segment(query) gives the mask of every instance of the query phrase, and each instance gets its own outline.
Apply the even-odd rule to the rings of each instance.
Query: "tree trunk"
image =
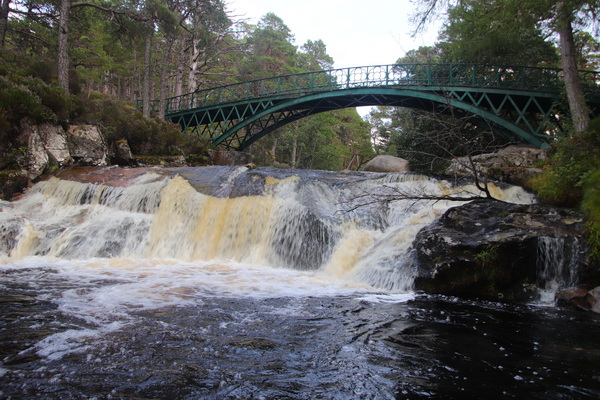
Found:
[[[196,46],[194,38],[192,36],[192,44],[190,50],[189,74],[188,75],[188,93],[194,92],[197,89],[196,76],[198,69],[198,58],[200,53]]]
[[[184,71],[185,49],[185,42],[181,41],[180,51],[179,53],[177,70],[176,75],[175,87],[175,91],[174,96],[181,96],[183,93],[183,81]]]
[[[273,142],[271,150],[271,155],[273,162],[277,161],[276,153],[277,147],[278,139],[276,136],[273,141]]]
[[[578,74],[577,61],[577,55],[573,36],[572,21],[572,14],[567,10],[564,2],[558,2],[556,6],[557,10],[557,26],[560,39],[560,43],[561,61],[564,74],[564,78],[571,116],[575,132],[579,133],[586,130],[590,121],[590,112],[586,102],[584,93],[580,78]]]
[[[170,56],[173,43],[173,39],[167,38],[166,44],[166,48],[164,52],[161,64],[160,80],[159,87],[159,116],[163,119],[166,109],[166,97],[167,75],[167,64]]]
[[[297,154],[297,137],[294,137],[292,145],[291,162],[291,164],[292,168],[296,168],[297,164],[296,156]]]
[[[142,95],[142,109],[144,115],[150,115],[150,66],[151,62],[152,42],[152,38],[153,34],[151,31],[146,37],[145,55],[144,64],[143,82]]]
[[[8,22],[9,10],[10,0],[3,0],[0,9],[0,49],[3,49],[5,46],[6,35]]]
[[[60,5],[60,12],[58,28],[58,58],[57,62],[58,74],[58,84],[65,92],[69,93],[69,71],[68,38],[68,23],[71,3],[70,0],[61,0]]]

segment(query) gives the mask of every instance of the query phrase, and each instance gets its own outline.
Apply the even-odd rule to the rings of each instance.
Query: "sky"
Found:
[[[255,23],[268,12],[272,12],[281,18],[295,36],[295,45],[300,46],[308,40],[322,40],[326,45],[328,54],[333,58],[335,68],[387,64],[393,64],[408,51],[422,46],[431,45],[436,41],[439,23],[435,23],[426,33],[411,37],[414,27],[409,21],[416,7],[410,0],[225,0],[232,14],[247,18],[249,23]]]

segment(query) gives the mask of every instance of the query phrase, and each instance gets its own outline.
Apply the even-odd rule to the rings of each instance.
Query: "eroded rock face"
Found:
[[[420,231],[413,244],[419,265],[415,288],[432,293],[491,299],[526,300],[536,296],[536,288],[553,279],[568,285],[583,278],[572,273],[581,265],[585,265],[587,253],[582,235],[582,218],[577,212],[538,205],[518,205],[489,200],[478,200],[462,206],[450,209],[434,223]]]
[[[24,168],[28,171],[30,179],[34,179],[40,176],[45,171],[48,166],[49,160],[48,154],[43,145],[42,140],[37,129],[34,129],[28,133],[27,144],[27,149]]]
[[[56,167],[65,167],[70,165],[95,166],[102,166],[107,164],[107,148],[103,138],[98,128],[90,125],[72,125],[66,133],[61,126],[47,123],[38,125],[33,124],[29,121],[23,120],[20,127],[21,133],[18,139],[20,145],[27,148],[24,156],[19,161],[20,167],[27,172],[30,179],[34,180],[38,178],[44,173]]]
[[[112,163],[123,166],[129,166],[136,165],[129,145],[126,140],[121,140],[114,143],[113,148],[113,152]]]
[[[547,151],[536,147],[525,145],[512,145],[492,153],[484,154],[473,156],[470,159],[466,157],[462,157],[452,160],[445,173],[450,175],[471,176],[475,173],[471,165],[471,159],[478,171],[486,175],[492,179],[522,186],[534,175],[540,173],[541,169],[536,166],[540,160],[547,160]]]
[[[32,124],[29,120],[23,120],[21,124],[21,134],[18,139],[21,145],[27,148],[26,153],[19,163],[21,167],[27,171],[30,179],[36,179],[52,165],[59,167],[63,167],[69,165],[72,161],[65,136],[65,133],[61,126],[50,124],[48,123],[37,125]]]
[[[406,172],[410,171],[409,161],[401,158],[388,155],[379,155],[374,158],[365,165],[364,171],[375,172]]]
[[[64,130],[59,126],[48,124],[42,124],[37,127],[44,146],[49,156],[58,166],[63,167],[70,165],[72,161],[72,159]]]
[[[107,165],[108,154],[108,150],[103,138],[98,127],[91,125],[71,125],[68,130],[67,137],[70,153],[76,165],[85,166],[103,166]]]

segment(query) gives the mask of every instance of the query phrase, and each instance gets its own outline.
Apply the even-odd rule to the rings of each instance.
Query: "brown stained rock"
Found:
[[[590,309],[590,305],[586,299],[588,295],[588,291],[584,289],[580,288],[570,288],[563,290],[559,291],[555,296],[556,305],[564,307],[588,310]]]

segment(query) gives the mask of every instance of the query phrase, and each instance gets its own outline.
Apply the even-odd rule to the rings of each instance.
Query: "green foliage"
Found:
[[[562,206],[575,206],[582,200],[586,183],[600,166],[600,119],[596,119],[590,124],[590,128],[584,133],[561,140],[553,149],[550,159],[549,167],[530,181],[531,186],[542,200]]]
[[[314,41],[308,40],[301,48],[301,52],[299,55],[299,66],[304,69],[311,71],[328,70],[333,69],[334,59],[327,54],[325,43],[321,40]]]
[[[318,114],[290,123],[262,140],[265,146],[270,145],[270,152],[257,154],[257,149],[253,149],[253,155],[258,163],[265,164],[287,165],[296,168],[332,170],[357,169],[363,163],[372,158],[374,154],[370,145],[369,126],[360,117],[355,109],[342,109]]]
[[[514,0],[499,0],[491,2],[476,0],[464,0],[448,11],[448,21],[441,34],[444,59],[451,62],[481,63],[520,65],[555,65],[558,61],[558,55],[553,44],[548,38],[535,16],[524,10],[521,3]]]
[[[259,22],[257,26],[253,29],[246,42],[246,47],[247,57],[240,66],[240,72],[244,79],[257,79],[267,77],[299,72],[296,68],[296,63],[297,50],[293,43],[293,35],[282,19],[273,13],[267,13]]]
[[[583,196],[581,207],[586,216],[587,220],[585,227],[589,244],[591,251],[591,256],[595,261],[600,262],[600,166],[598,166],[587,178],[584,185]]]
[[[587,131],[581,134],[575,135],[561,141],[554,148],[547,167],[542,173],[531,179],[530,185],[542,200],[562,206],[580,206],[586,217],[585,227],[592,256],[596,261],[600,262],[600,117],[591,122]]]
[[[53,83],[51,75],[47,73],[48,67],[44,68],[44,60],[37,57],[26,56],[12,51],[5,50],[0,52],[0,142],[9,143],[14,140],[20,121],[25,117],[35,123],[49,122],[54,123],[62,123],[68,120],[75,108],[76,101],[74,97],[66,93]]]
[[[98,93],[93,93],[90,97],[83,100],[84,113],[76,118],[79,122],[92,124],[100,126],[109,142],[126,139],[133,153],[139,155],[157,154],[166,155],[176,155],[181,154],[183,148],[190,145],[189,139],[182,135],[178,126],[165,121],[157,117],[147,117],[129,104],[109,96]]]
[[[483,268],[489,267],[493,264],[496,259],[497,255],[497,248],[494,246],[489,246],[478,253],[474,256],[476,263]]]

